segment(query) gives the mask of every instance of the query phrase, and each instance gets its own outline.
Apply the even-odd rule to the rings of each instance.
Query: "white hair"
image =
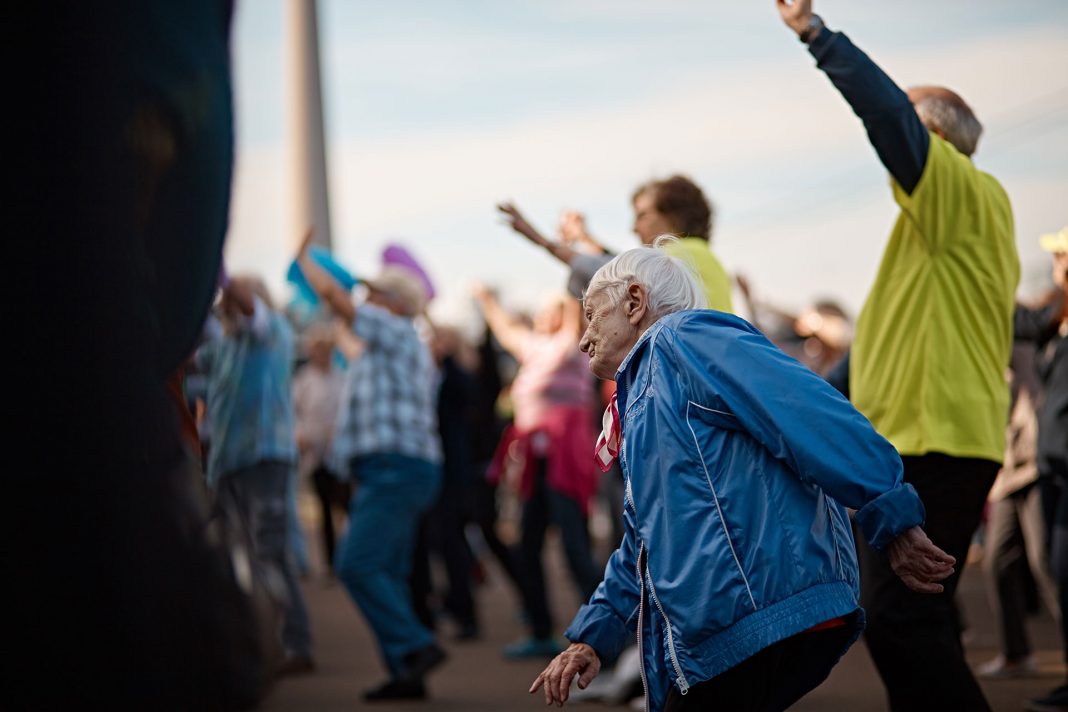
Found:
[[[618,304],[630,284],[640,283],[646,290],[650,311],[656,319],[681,310],[707,308],[707,300],[704,292],[692,266],[678,257],[670,255],[664,248],[678,240],[675,236],[663,235],[655,240],[653,244],[625,251],[603,266],[594,274],[586,290],[586,297],[599,293],[605,293],[613,304]]]
[[[915,104],[915,109],[921,120],[928,128],[941,130],[946,140],[965,156],[974,155],[983,127],[969,107],[958,96],[954,99],[938,95],[927,95]]]

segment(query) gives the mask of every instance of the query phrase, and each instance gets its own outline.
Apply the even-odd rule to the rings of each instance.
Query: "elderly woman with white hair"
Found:
[[[701,290],[688,267],[661,249],[645,247],[625,252],[597,271],[586,292],[585,311],[589,323],[581,343],[595,375],[616,380],[617,398],[608,409],[596,456],[605,467],[618,455],[626,482],[625,537],[606,568],[605,579],[565,633],[572,644],[535,679],[530,692],[543,688],[547,704],[564,704],[574,678],[583,689],[600,670],[601,660],[615,658],[637,628],[648,709],[783,710],[820,683],[863,628],[863,612],[858,605],[859,575],[847,508],[856,509],[855,522],[873,546],[885,550],[901,580],[917,591],[935,593],[956,563],[923,534],[924,508],[912,487],[902,482],[902,465],[893,447],[841,396],[816,375],[780,351],[743,319],[705,308]]]

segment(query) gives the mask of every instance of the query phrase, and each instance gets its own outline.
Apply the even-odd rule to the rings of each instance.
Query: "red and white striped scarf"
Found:
[[[595,460],[602,471],[606,472],[611,468],[619,453],[622,440],[622,435],[620,421],[615,394],[614,393],[603,415],[603,429],[597,441],[595,452]]]

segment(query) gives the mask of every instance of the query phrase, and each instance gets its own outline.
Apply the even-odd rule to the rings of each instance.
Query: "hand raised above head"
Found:
[[[812,4],[811,0],[776,0],[776,4],[784,23],[799,35],[809,27],[811,16],[812,18]]]
[[[547,242],[512,203],[506,202],[497,205],[497,209],[506,216],[506,221],[513,230],[539,245]]]
[[[583,214],[575,210],[567,210],[562,213],[559,224],[560,237],[565,244],[580,242],[588,238],[588,233],[585,222],[585,218]]]
[[[476,281],[471,284],[470,292],[473,298],[480,302],[491,298],[494,296],[493,291],[481,282]]]

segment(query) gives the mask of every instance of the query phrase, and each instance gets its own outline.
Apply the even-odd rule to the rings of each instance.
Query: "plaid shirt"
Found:
[[[329,463],[336,473],[349,474],[352,458],[372,454],[402,454],[440,464],[442,457],[436,418],[435,371],[428,348],[420,339],[411,319],[397,316],[377,306],[364,304],[359,307],[353,326],[354,333],[366,345],[363,354],[348,365],[337,423]]]

